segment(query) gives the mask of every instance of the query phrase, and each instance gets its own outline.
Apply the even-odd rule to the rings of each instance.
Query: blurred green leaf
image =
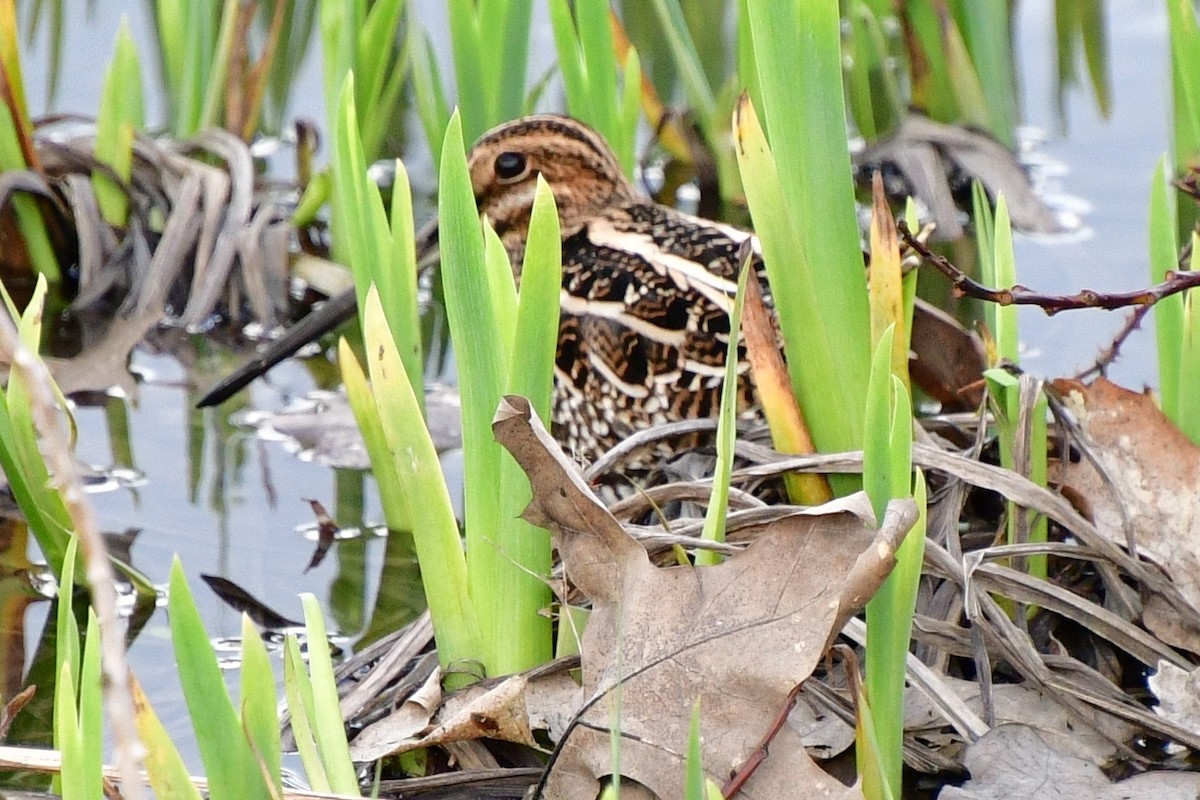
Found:
[[[1178,417],[1176,421],[1180,428],[1195,442],[1200,442],[1200,311],[1198,293],[1192,289],[1183,296],[1182,339],[1179,349]],[[1194,254],[1200,243],[1200,236],[1193,232],[1190,243]]]
[[[986,120],[986,129],[1009,148],[1014,148],[1018,113],[1016,90],[1017,82],[1013,60],[1011,8],[1008,0],[951,0],[954,16],[957,21],[970,63],[970,74],[975,76]],[[956,66],[952,57],[950,69],[963,71],[962,64]],[[972,83],[969,88],[973,102],[976,83]]]
[[[1184,300],[1180,294],[1160,299],[1153,307],[1159,369],[1159,388],[1163,412],[1177,423],[1183,410],[1180,402],[1181,386],[1181,351],[1184,339]],[[1178,269],[1177,221],[1175,207],[1175,190],[1169,186],[1166,157],[1159,160],[1152,183],[1149,216],[1150,275],[1152,283],[1160,283],[1165,280],[1168,273]]]
[[[248,615],[243,613],[241,631],[242,648],[240,700],[244,734],[252,744],[254,754],[261,767],[259,772],[270,776],[275,794],[282,797],[281,747],[274,675],[270,659],[261,637]]]
[[[135,133],[144,128],[143,92],[139,58],[136,45],[130,32],[127,20],[123,18],[117,37],[113,57],[106,74],[97,121],[95,155],[98,161],[107,165],[128,185],[132,173],[132,149]],[[128,199],[125,191],[103,174],[96,172],[93,176],[93,184],[98,204],[104,218],[110,225],[125,226],[128,209]]]
[[[308,659],[313,697],[314,716],[312,720],[315,738],[332,792],[358,796],[359,788],[354,766],[349,754],[344,722],[339,707],[337,685],[334,675],[326,629],[320,606],[315,596],[305,592],[300,596],[304,610],[308,650]]]
[[[284,683],[287,702],[290,713],[294,740],[309,783],[316,792],[331,793],[330,781],[315,738],[314,723],[316,717],[312,684],[304,663],[296,637],[290,634],[285,639],[284,668]]]
[[[624,65],[624,90],[619,92],[617,84],[617,62],[607,0],[579,0],[574,5],[574,17],[567,0],[550,0],[550,15],[570,114],[593,127],[606,138],[628,175],[632,174],[635,163],[635,144],[641,72],[635,49],[631,47]]]
[[[209,639],[187,584],[180,561],[176,558],[173,562],[169,582],[168,614],[173,645],[183,690],[212,795],[219,797],[237,797],[249,800],[270,800],[270,794],[231,700]]]
[[[150,784],[158,800],[201,800],[201,795],[193,783],[186,767],[174,743],[151,706],[136,678],[131,681],[139,737],[146,749],[144,762]]]
[[[1180,173],[1200,162],[1200,27],[1197,23],[1196,10],[1191,0],[1167,0],[1171,53],[1174,124],[1174,167]]]

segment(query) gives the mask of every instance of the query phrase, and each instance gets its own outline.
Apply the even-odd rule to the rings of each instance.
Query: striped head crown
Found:
[[[538,174],[542,175],[552,189],[557,204],[563,236],[569,236],[606,209],[632,201],[637,194],[610,147],[597,132],[577,120],[557,115],[535,115],[500,125],[483,135],[475,144],[469,156],[469,166],[475,197],[480,213],[486,214],[515,261],[523,256]]]

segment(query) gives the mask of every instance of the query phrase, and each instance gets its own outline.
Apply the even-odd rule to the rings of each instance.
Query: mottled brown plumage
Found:
[[[553,431],[566,450],[587,462],[639,429],[685,419],[714,416],[718,411],[726,351],[730,342],[729,311],[736,288],[738,250],[750,234],[659,205],[637,193],[604,140],[587,126],[566,117],[535,115],[502,125],[484,135],[470,152],[470,169],[477,202],[503,240],[516,266],[523,256],[537,175],[541,174],[555,194],[563,235],[563,279],[559,344],[556,359]],[[745,363],[741,364],[743,403],[748,403],[752,392]]]
[[[560,334],[556,359],[553,432],[569,453],[588,463],[634,432],[673,421],[715,416],[719,407],[726,351],[730,343],[729,312],[736,289],[739,249],[751,234],[654,203],[636,191],[602,136],[585,125],[567,117],[544,115],[519,119],[490,130],[474,145],[469,156],[470,174],[479,211],[488,217],[508,251],[519,279],[538,174],[545,178],[555,195],[563,238],[563,275]],[[355,313],[353,290],[333,298],[270,345],[254,360],[210,391],[201,404],[219,403],[275,363]],[[748,371],[739,346],[742,405],[753,401]],[[431,251],[437,244],[436,228],[430,228],[421,245]]]

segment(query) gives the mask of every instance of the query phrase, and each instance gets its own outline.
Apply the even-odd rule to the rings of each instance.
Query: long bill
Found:
[[[292,356],[300,349],[353,318],[357,309],[355,288],[350,288],[332,297],[311,311],[279,337],[266,344],[256,356],[213,386],[195,405],[200,408],[218,405],[238,392],[280,362]],[[438,256],[438,228],[436,220],[431,220],[417,234],[416,261],[419,272],[436,263]]]

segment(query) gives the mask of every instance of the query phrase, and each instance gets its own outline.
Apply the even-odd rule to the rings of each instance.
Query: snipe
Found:
[[[589,462],[637,430],[678,420],[715,416],[718,410],[726,352],[730,344],[729,312],[736,289],[739,249],[750,233],[664,207],[641,195],[625,176],[613,152],[599,134],[575,119],[543,114],[504,124],[485,134],[472,148],[468,162],[478,209],[489,218],[518,270],[524,253],[537,175],[542,174],[556,197],[563,239],[563,276],[559,342],[556,356],[553,431],[568,453]],[[265,349],[259,357],[208,393],[201,404],[218,403],[303,344],[347,319],[354,311],[353,291],[333,299]],[[748,403],[752,393],[745,363],[740,365],[742,399]],[[426,249],[436,248],[436,230],[423,242]]]

